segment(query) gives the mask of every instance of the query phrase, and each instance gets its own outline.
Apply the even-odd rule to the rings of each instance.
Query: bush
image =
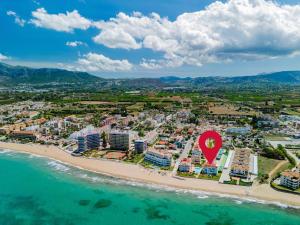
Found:
[[[269,175],[267,174],[262,174],[259,178],[259,183],[262,183],[260,184],[265,183],[266,183],[269,178]]]
[[[178,159],[179,158],[179,154],[177,153],[175,154],[174,155],[174,159]]]
[[[284,160],[287,156],[288,158],[288,155],[285,150],[282,146],[278,146],[278,148],[274,148],[266,146],[263,149],[263,156],[266,156],[264,157],[280,160]]]

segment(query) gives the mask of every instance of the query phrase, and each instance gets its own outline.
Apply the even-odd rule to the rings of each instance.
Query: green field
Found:
[[[261,156],[259,156],[258,159],[258,166],[259,176],[260,176],[264,174],[269,174],[272,170],[272,169],[276,167],[277,164],[281,162],[281,160],[272,159]]]

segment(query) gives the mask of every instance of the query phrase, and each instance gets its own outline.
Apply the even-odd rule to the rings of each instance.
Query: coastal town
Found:
[[[148,109],[141,103],[136,103],[130,106],[118,106],[120,110],[108,110],[100,114],[90,113],[78,115],[70,113],[62,116],[47,114],[63,106],[45,101],[22,101],[17,103],[0,106],[0,142],[5,143],[38,144],[48,146],[55,146],[73,157],[90,158],[102,161],[114,161],[129,164],[134,164],[145,170],[163,177],[171,177],[183,180],[197,179],[210,180],[225,185],[243,186],[250,187],[268,183],[276,191],[288,192],[295,195],[300,194],[300,117],[283,114],[276,116],[264,113],[260,110],[226,103],[221,104],[208,102],[205,106],[209,112],[197,115],[187,107],[172,108],[168,110],[162,109]],[[223,145],[212,164],[207,162],[198,144],[198,139],[201,134],[209,130],[217,131],[222,136]],[[82,101],[76,107],[83,107],[110,106],[111,102],[89,101]],[[182,103],[184,99],[179,96],[172,96],[172,101],[190,105],[190,102]],[[66,103],[65,108],[71,106]]]
[[[130,0],[84,0],[66,1],[26,0],[22,1],[0,0],[0,225],[122,225],[126,223],[133,225],[300,225],[300,0]]]

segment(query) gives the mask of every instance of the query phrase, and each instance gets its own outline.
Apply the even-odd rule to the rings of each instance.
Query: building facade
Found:
[[[204,174],[213,175],[217,175],[218,173],[218,167],[214,164],[204,163],[202,167],[202,173]]]
[[[20,139],[28,139],[32,141],[35,141],[37,138],[34,132],[32,131],[13,131],[10,135],[11,138]]]
[[[300,173],[296,172],[288,171],[286,171],[282,173],[280,179],[280,185],[281,185],[290,189],[295,190],[299,188],[300,188]]]
[[[144,160],[153,163],[154,165],[166,167],[171,166],[172,160],[172,155],[164,151],[154,150],[154,149],[152,150],[148,150],[146,153]]]
[[[250,150],[248,149],[237,149],[235,153],[233,161],[231,167],[230,172],[230,176],[244,178],[248,178],[249,174],[250,153]]]
[[[109,140],[110,148],[116,150],[120,150],[125,151],[129,150],[130,144],[130,136],[128,132],[122,132],[117,131],[109,133]]]
[[[179,165],[178,170],[181,172],[190,172],[190,170],[191,172],[192,162],[191,158],[186,158],[182,159]]]
[[[147,149],[147,142],[144,140],[136,140],[134,144],[135,148],[135,152],[139,154],[140,154],[146,151]]]
[[[87,135],[78,136],[77,141],[78,147],[77,152],[80,153],[84,152],[88,150],[97,149],[100,147],[100,134],[95,132],[96,133],[85,134]]]

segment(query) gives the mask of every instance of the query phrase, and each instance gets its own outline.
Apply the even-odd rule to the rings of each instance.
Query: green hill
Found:
[[[90,74],[85,72],[76,72],[60,69],[50,68],[46,68],[36,69],[27,67],[17,66],[13,66],[6,64],[0,63],[0,82],[3,86],[7,86],[19,84],[38,84],[61,83],[91,83],[103,80],[103,79]]]

